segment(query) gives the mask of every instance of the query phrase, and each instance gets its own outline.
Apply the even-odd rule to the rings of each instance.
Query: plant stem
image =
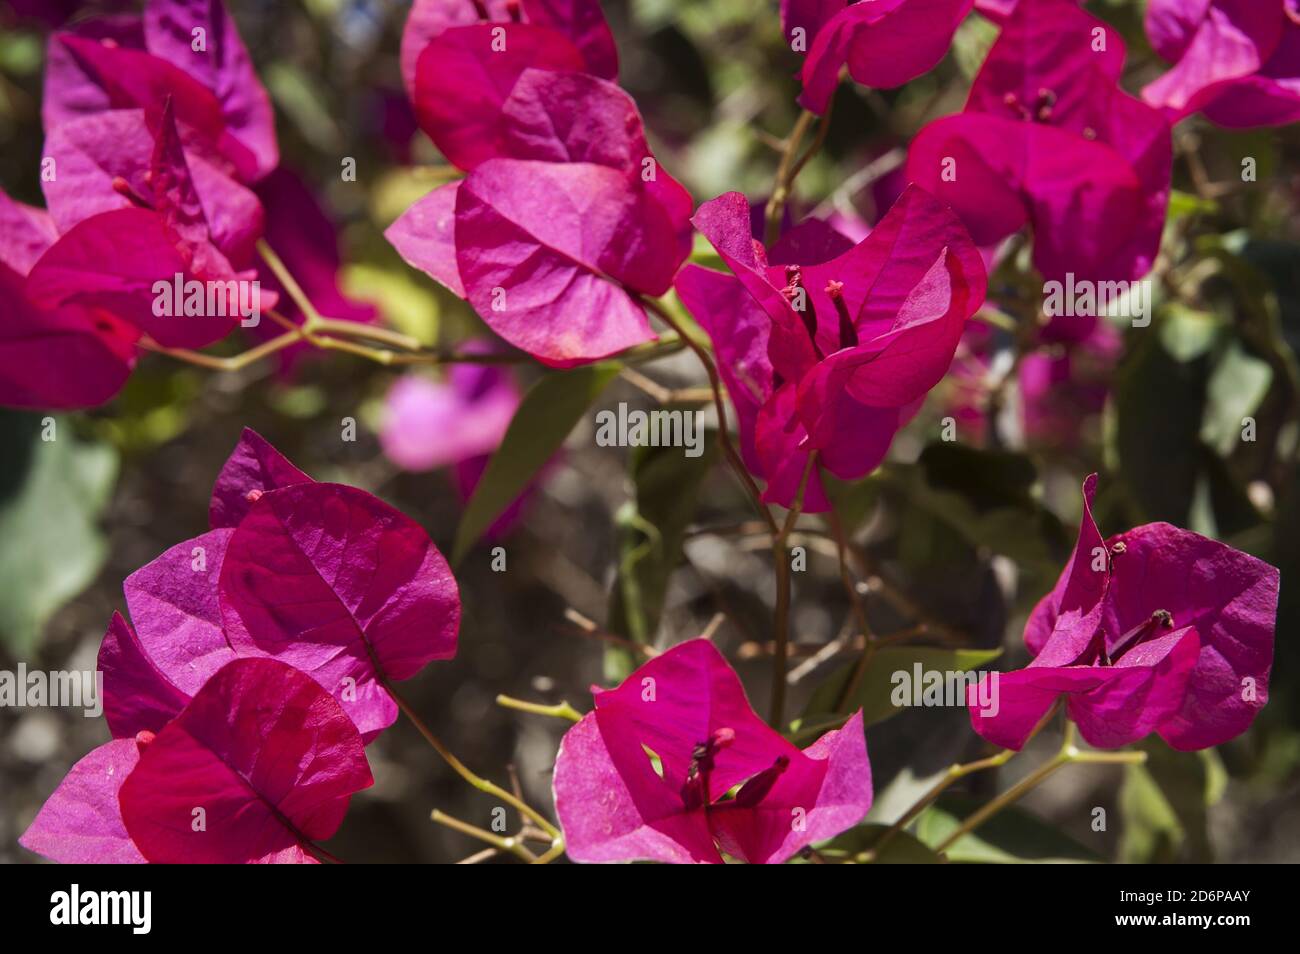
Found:
[[[820,117],[805,108],[800,114],[785,144],[775,177],[773,189],[765,210],[765,243],[771,245],[779,238],[780,226],[785,206],[788,200],[795,176],[806,162],[808,157],[800,161],[798,157],[798,150],[808,132]]]
[[[760,492],[735,448],[729,433],[727,414],[718,371],[706,350],[687,333],[676,317],[658,301],[642,296],[641,304],[654,313],[675,331],[682,342],[693,351],[703,366],[709,379],[714,404],[719,421],[719,439],[729,464],[749,496],[754,507],[767,524],[774,536],[780,530],[767,507],[763,504]]]
[[[786,550],[788,539],[802,510],[807,487],[816,463],[816,452],[811,452],[805,466],[796,496],[784,522],[772,542],[772,547],[776,585],[776,598],[774,618],[774,643],[770,715],[769,724],[779,732],[783,724],[788,666],[789,622],[791,595],[791,570]]]
[[[941,854],[961,838],[975,830],[995,815],[1021,798],[1064,766],[1077,763],[1090,764],[1140,764],[1146,761],[1146,753],[1138,751],[1116,752],[1099,752],[1079,749],[1075,744],[1075,727],[1073,722],[1067,721],[1061,748],[1053,758],[969,817],[934,849]]]
[[[381,682],[399,708],[403,712],[429,744],[450,767],[474,788],[493,795],[515,808],[530,819],[553,838],[561,837],[558,828],[539,812],[496,784],[475,774],[456,757],[395,689],[387,678],[380,674]]]
[[[514,837],[503,837],[455,818],[434,808],[430,817],[435,822],[489,844],[501,851],[509,852],[527,863],[534,863],[538,857]]]
[[[557,838],[552,847],[541,855],[537,857],[533,864],[547,864],[564,854],[565,848],[565,844],[562,838]]]
[[[574,709],[566,700],[554,705],[533,703],[511,697],[500,693],[496,698],[497,704],[503,707],[529,713],[568,720],[576,723],[582,719],[583,714]]]
[[[190,349],[163,347],[146,336],[139,339],[142,347],[187,363],[217,371],[230,372],[241,370],[253,363],[305,339],[305,335],[299,330],[284,333],[236,355],[225,357],[214,356]]]

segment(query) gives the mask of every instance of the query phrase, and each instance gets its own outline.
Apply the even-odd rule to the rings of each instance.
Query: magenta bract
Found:
[[[1280,576],[1274,567],[1217,541],[1162,523],[1144,525],[1103,541],[1090,512],[1096,475],[1084,482],[1084,510],[1076,552],[1054,589],[1037,605],[1026,627],[1025,640],[1035,659],[1026,669],[1000,676],[998,712],[984,715],[972,702],[971,719],[976,731],[997,744],[1018,749],[1061,694],[1068,698],[1068,711],[1086,741],[1098,747],[1119,747],[1155,731],[1177,750],[1195,750],[1221,744],[1244,732],[1267,701]]]
[[[301,863],[314,861],[307,842],[330,838],[338,828],[353,793],[373,783],[359,732],[334,699],[312,679],[288,665],[271,659],[239,659],[228,664],[209,680],[176,718],[143,745],[139,761],[119,792],[123,824],[142,855],[149,861],[167,863]],[[196,823],[196,811],[202,810],[202,826]]]
[[[74,765],[18,841],[22,846],[53,861],[68,864],[123,864],[144,863],[145,859],[126,830],[119,805],[119,791],[139,760],[139,747],[134,737],[111,741],[94,749]]]
[[[110,310],[168,347],[201,347],[224,337],[237,324],[242,298],[238,283],[255,278],[255,272],[237,273],[219,247],[182,148],[170,99],[166,101],[153,132],[153,145],[144,194],[132,194],[133,201],[125,207],[98,213],[78,222],[45,252],[32,268],[27,281],[28,295],[38,304],[47,308],[75,302]],[[157,283],[178,284],[197,281],[205,292],[203,305],[198,314],[159,314]],[[242,225],[224,229],[226,236],[237,236],[239,249],[248,250],[254,235]],[[224,299],[209,305],[206,290],[209,281]],[[243,208],[260,224],[260,208],[255,199]],[[222,198],[247,192],[232,183],[221,191]],[[223,202],[218,207],[222,217],[230,216],[235,209]],[[130,192],[131,184],[123,180],[121,190]]]
[[[847,240],[822,227],[803,235],[798,229],[769,253],[751,237],[748,202],[736,192],[702,205],[693,222],[713,243],[735,278],[688,265],[675,283],[683,302],[710,335],[739,420],[742,450],[750,470],[767,481],[766,499],[789,506],[795,498],[810,453],[817,451],[820,465],[841,479],[862,478],[881,462],[895,433],[948,368],[965,324],[984,301],[986,278],[981,258],[957,217],[923,190],[910,187],[866,239],[842,252]],[[809,477],[804,509],[817,513],[829,507],[818,473]],[[795,248],[810,258],[798,264],[786,258]]]
[[[42,115],[47,133],[72,119],[119,109],[141,109],[156,118],[167,99],[173,100],[188,152],[198,152],[250,183],[269,173],[279,161],[270,99],[259,82],[232,20],[219,0],[149,0],[142,19],[121,16],[85,21],[72,30],[53,34],[49,43]],[[202,30],[203,50],[195,49],[197,30]]]
[[[550,28],[565,38],[582,55],[581,69],[606,79],[616,79],[618,70],[617,49],[598,0],[500,0],[417,0],[413,4],[402,35],[400,56],[402,76],[408,93],[414,95],[418,62],[427,45],[451,28],[478,26],[494,27],[508,27],[512,24],[527,24]],[[506,38],[504,53],[509,49],[509,29],[495,36]]]
[[[783,25],[787,39],[793,42],[795,29],[802,29],[807,52],[801,75],[804,90],[799,102],[815,113],[824,113],[839,82],[840,71],[846,67],[851,77],[862,85],[875,88],[892,88],[902,85],[934,68],[946,54],[956,28],[972,8],[973,0],[866,0],[849,4],[839,3],[837,12],[830,13],[835,4],[824,0],[785,0],[782,5]]]
[[[342,699],[364,733],[377,732],[396,718],[393,703],[383,684],[408,678],[430,661],[454,656],[461,608],[456,583],[443,557],[416,523],[365,492],[346,486],[313,482],[296,484],[263,494],[233,532],[222,564],[219,591],[222,618],[228,643],[238,655],[266,655],[281,659],[308,673]]]
[[[27,273],[58,237],[54,221],[46,212],[16,202],[0,191],[0,297],[6,304],[0,312],[0,405],[28,408],[63,409],[91,407],[111,399],[125,383],[135,363],[138,331],[105,310],[75,304],[43,306],[28,297]]]
[[[647,662],[614,690],[594,690],[596,707],[566,734],[557,757],[554,780],[556,811],[564,830],[569,857],[579,862],[658,861],[670,863],[722,863],[721,852],[751,863],[782,863],[813,842],[827,839],[859,822],[872,805],[871,775],[860,713],[801,752],[753,713],[736,674],[707,639],[695,639],[679,645]]]
[[[437,189],[411,207],[385,234],[406,260],[469,301],[497,335],[545,363],[561,368],[589,362],[653,339],[653,332],[637,296],[665,294],[690,247],[690,196],[657,165],[646,144],[639,114],[631,98],[611,83],[588,75],[530,69],[522,73],[501,109],[504,126],[494,148],[496,156],[477,165],[464,180]]]
[[[1284,125],[1300,120],[1300,4],[1295,0],[1199,0],[1193,4],[1177,0],[1151,0],[1146,13],[1146,31],[1156,51],[1175,65],[1142,91],[1145,99],[1177,120],[1199,111],[1219,125],[1231,128]]]
[[[977,245],[993,245],[1032,223],[1034,234],[1034,263],[1046,279],[1062,280],[1069,274],[1091,281],[1137,279],[1149,272],[1157,254],[1169,193],[1172,158],[1170,131],[1161,113],[1123,92],[1117,84],[1126,56],[1120,35],[1069,0],[1022,0],[1014,9],[976,79],[964,112],[926,125],[910,147],[907,170],[909,178],[951,205],[966,223]]]

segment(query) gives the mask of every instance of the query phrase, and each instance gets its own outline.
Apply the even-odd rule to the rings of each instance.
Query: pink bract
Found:
[[[876,88],[893,88],[904,84],[934,68],[948,52],[955,30],[972,8],[973,0],[862,0],[844,5],[828,17],[832,4],[816,0],[786,0],[782,5],[783,23],[788,40],[796,27],[804,28],[808,52],[801,73],[804,90],[799,102],[811,111],[824,114],[839,82],[841,70],[847,67],[850,76],[861,85]]]
[[[1149,273],[1158,252],[1169,192],[1172,158],[1169,124],[1158,111],[1123,92],[1118,84],[1125,53],[1120,35],[1069,0],[1022,0],[1014,9],[976,79],[964,112],[926,125],[910,147],[907,176],[953,207],[981,247],[998,243],[1032,223],[1035,265],[1046,279],[1132,280]]]
[[[863,477],[882,461],[894,435],[948,368],[967,320],[984,301],[986,278],[980,257],[955,215],[921,189],[910,188],[864,241],[843,251],[847,241],[820,227],[817,240],[794,233],[769,253],[751,237],[747,201],[733,192],[703,205],[694,220],[732,270],[734,278],[691,265],[682,270],[675,285],[683,301],[712,339],[739,421],[742,451],[750,470],[767,481],[765,499],[789,506],[795,498],[811,452],[817,451],[820,465],[842,480]],[[812,473],[803,502],[809,513],[829,508],[819,474]],[[796,249],[810,257],[797,264],[786,257]]]
[[[31,268],[57,239],[56,225],[45,211],[16,202],[0,191],[0,295],[6,306],[0,313],[0,405],[28,408],[61,409],[92,407],[111,399],[125,383],[135,363],[138,331],[104,309],[74,304],[43,306],[29,298],[26,279]]]
[[[255,273],[237,273],[217,242],[180,142],[171,100],[167,100],[152,132],[153,144],[145,195],[135,195],[129,206],[92,215],[72,226],[36,262],[27,278],[28,295],[36,304],[49,308],[72,303],[104,308],[130,322],[161,344],[172,347],[201,347],[222,338],[237,324],[241,297],[238,283],[251,280]],[[221,283],[224,314],[210,312],[205,302],[202,315],[157,315],[157,282],[173,285],[178,275],[182,282]],[[234,234],[242,235],[241,248],[246,248],[252,236],[235,228]]]
[[[47,134],[69,120],[120,109],[142,109],[155,119],[166,100],[173,99],[188,151],[222,165],[244,182],[253,182],[270,172],[279,161],[270,99],[258,80],[233,22],[219,0],[149,0],[142,18],[119,16],[83,21],[69,31],[56,32],[49,41],[42,117]],[[193,47],[196,29],[202,29],[206,49],[197,52]]]
[[[68,864],[137,864],[146,860],[130,837],[123,822],[118,797],[123,784],[138,763],[139,747],[134,737],[112,740],[94,749],[74,765],[18,841],[22,846],[53,861]]]
[[[1155,50],[1174,66],[1142,91],[1145,99],[1177,121],[1199,110],[1217,124],[1231,128],[1284,125],[1300,120],[1300,3],[1294,0],[1152,0],[1147,9],[1145,28]]]
[[[614,690],[594,690],[596,707],[566,734],[557,757],[554,780],[556,811],[564,830],[569,857],[580,862],[658,861],[669,863],[722,863],[721,852],[751,863],[782,863],[811,843],[829,838],[859,822],[872,805],[871,775],[860,713],[801,752],[753,713],[738,677],[712,644],[698,638],[679,645],[646,663]]]
[[[1000,676],[998,712],[983,714],[972,703],[971,716],[975,730],[997,744],[1018,749],[1062,693],[1084,739],[1097,747],[1119,747],[1156,731],[1176,750],[1194,750],[1221,744],[1244,732],[1267,701],[1279,583],[1278,570],[1262,561],[1206,537],[1162,523],[1147,524],[1103,541],[1090,512],[1097,479],[1093,474],[1084,484],[1084,510],[1076,552],[1054,589],[1037,605],[1026,626],[1025,641],[1035,658],[1026,669]]]
[[[307,675],[271,659],[239,659],[226,665],[202,687],[181,713],[142,747],[141,757],[120,791],[121,818],[132,840],[148,861],[167,863],[311,863],[314,859],[309,843],[331,837],[340,825],[352,794],[373,784],[361,737],[338,703]],[[195,824],[195,808],[202,808],[204,825]]]
[[[232,535],[222,564],[219,591],[222,619],[228,643],[239,655],[269,655],[309,673],[332,692],[361,699],[386,700],[385,683],[411,677],[430,661],[454,656],[460,615],[458,589],[444,558],[416,523],[367,493],[341,484],[298,483],[262,494]]]
[[[648,150],[634,102],[612,83],[582,74],[526,70],[501,109],[506,123],[495,148],[497,157],[482,162],[463,180],[437,189],[411,207],[385,234],[405,259],[469,301],[490,327],[508,342],[551,366],[566,367],[594,361],[655,337],[638,297],[664,295],[690,249],[690,196],[660,168]]]

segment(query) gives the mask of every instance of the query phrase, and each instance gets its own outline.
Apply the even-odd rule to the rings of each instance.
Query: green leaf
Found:
[[[452,562],[458,563],[492,523],[525,488],[541,468],[559,448],[576,423],[622,368],[617,362],[605,362],[547,376],[538,381],[525,395],[508,428],[501,445],[492,457],[461,518],[454,543]]]
[[[870,863],[885,864],[937,864],[942,860],[935,852],[907,831],[899,831],[888,839],[881,851],[870,858]],[[889,826],[881,824],[865,824],[849,830],[818,846],[817,850],[828,858],[852,858],[872,850],[881,837],[889,830]]]
[[[8,455],[0,495],[0,598],[0,640],[15,654],[24,658],[35,649],[48,618],[95,579],[107,555],[107,545],[96,523],[109,498],[115,481],[118,462],[116,452],[108,446],[74,439],[68,420],[47,418],[54,430],[49,431],[37,416],[0,411],[0,442],[14,453]],[[43,433],[55,435],[53,440],[42,440]]]
[[[969,649],[953,650],[933,647],[887,646],[874,653],[856,688],[845,707],[840,707],[839,712],[850,713],[861,707],[865,726],[877,723],[897,714],[903,707],[895,705],[892,697],[914,683],[915,667],[919,664],[923,672],[960,673],[978,669],[1001,655],[1002,649],[979,650]],[[838,669],[817,688],[805,709],[800,722],[800,729],[833,724],[837,713],[837,704],[851,676],[855,663],[851,662]],[[907,673],[908,681],[896,680],[900,687],[896,690],[895,673]],[[962,705],[965,698],[963,689],[961,697]]]
[[[1118,472],[1147,521],[1164,520],[1179,526],[1185,526],[1192,502],[1201,461],[1200,431],[1206,400],[1207,358],[1181,363],[1168,353],[1155,336],[1143,335],[1120,372],[1114,393],[1115,425],[1113,436]]]
[[[970,552],[990,551],[1013,558],[1031,578],[1036,574],[1054,577],[1059,567],[1059,555],[1067,548],[1067,536],[1058,518],[1030,495],[1037,478],[1033,463],[1022,455],[998,451],[988,451],[939,441],[926,447],[917,465],[888,464],[875,473],[875,480],[901,508],[900,555],[908,566],[928,571],[944,563],[958,562],[962,550]]]
[[[1273,370],[1267,362],[1250,354],[1234,340],[1225,350],[1210,375],[1208,383],[1208,398],[1200,435],[1202,440],[1220,454],[1226,456],[1241,442],[1243,419],[1254,414],[1272,384]]]
[[[635,499],[627,503],[616,515],[619,563],[608,615],[608,630],[639,643],[651,643],[658,627],[669,578],[679,562],[684,533],[695,513],[697,492],[714,459],[718,442],[710,433],[699,456],[689,458],[682,447],[637,447],[629,455],[629,475],[635,490]],[[634,660],[627,651],[612,646],[606,653],[606,677],[619,680],[631,672]],[[694,408],[683,408],[682,414],[694,413]]]
[[[1157,738],[1140,745],[1149,755],[1145,764],[1127,766],[1124,783],[1120,793],[1120,809],[1124,824],[1120,850],[1122,861],[1139,863],[1184,861],[1205,863],[1213,860],[1207,825],[1207,809],[1221,799],[1226,783],[1226,772],[1216,751],[1211,749],[1194,752],[1176,752]]]
[[[948,860],[957,863],[1103,863],[1104,858],[1028,812],[1013,806],[999,812],[974,831],[962,837],[945,851]],[[958,828],[962,821],[986,803],[982,800],[965,796],[950,796],[942,799],[923,814],[917,821],[917,837],[925,845],[938,846]]]

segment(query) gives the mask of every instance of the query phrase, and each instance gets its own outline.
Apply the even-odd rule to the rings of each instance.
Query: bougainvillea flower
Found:
[[[107,401],[122,388],[135,363],[138,332],[105,310],[73,304],[51,307],[36,305],[27,295],[26,276],[33,265],[58,237],[54,222],[46,212],[14,201],[0,190],[0,297],[6,304],[0,312],[0,405],[51,410],[91,407]]]
[[[837,12],[827,18],[831,4],[812,0],[785,0],[782,5],[783,25],[787,38],[793,42],[795,29],[802,29],[808,52],[800,75],[804,88],[799,102],[813,112],[824,114],[838,84],[841,70],[846,66],[851,77],[860,84],[875,88],[897,88],[934,68],[947,53],[955,30],[972,8],[973,0],[861,0],[840,6]]]
[[[353,793],[373,784],[360,734],[335,700],[312,679],[288,665],[269,659],[240,659],[229,663],[207,681],[181,713],[153,737],[143,736],[140,757],[119,792],[122,821],[133,842],[147,860],[162,863],[313,863],[312,843],[336,833]],[[195,817],[200,808],[202,824]]]
[[[1122,352],[1122,336],[1111,323],[1099,320],[1069,319],[1069,337],[1052,333],[1059,319],[1041,329],[1016,368],[1018,424],[1024,444],[1074,451],[1080,444],[1086,427],[1103,411],[1110,391],[1110,383]],[[965,439],[976,444],[984,442],[990,422],[986,418],[989,395],[1011,364],[1010,342],[1000,338],[990,326],[974,322],[968,326],[948,376],[950,386],[944,413],[954,417]],[[1088,330],[1078,339],[1073,333],[1086,325]]]
[[[614,690],[593,689],[596,708],[566,733],[557,756],[554,778],[555,807],[565,835],[567,853],[574,861],[599,863],[646,860],[670,863],[722,863],[720,852],[751,863],[783,863],[808,845],[831,837],[858,823],[872,805],[872,781],[860,712],[802,751],[765,724],[751,709],[739,678],[710,642],[699,638],[679,645],[646,663]]]
[[[119,187],[131,200],[129,207],[94,214],[76,224],[53,244],[32,268],[27,281],[28,296],[41,307],[54,307],[72,302],[105,308],[141,329],[162,345],[178,347],[201,347],[224,337],[238,322],[244,309],[270,307],[270,295],[252,302],[254,272],[237,272],[219,246],[182,148],[169,100],[153,132],[153,149],[143,194],[134,192],[129,181]],[[157,282],[176,284],[178,275],[183,286],[194,281],[205,291],[205,301],[197,314],[175,314],[181,303],[160,313]],[[214,288],[222,297],[219,308],[211,309],[206,300]],[[252,237],[238,226],[232,230],[246,247]]]
[[[975,81],[964,112],[929,123],[915,139],[908,154],[908,177],[953,206],[980,246],[994,245],[1032,223],[1035,267],[1049,280],[1063,280],[1068,273],[1089,281],[1135,280],[1148,273],[1158,252],[1170,185],[1172,156],[1170,129],[1160,112],[1123,92],[1118,84],[1125,57],[1123,42],[1116,31],[1067,0],[1022,0],[1013,11]]]
[[[173,100],[187,151],[224,165],[244,182],[253,182],[270,172],[279,162],[270,97],[259,82],[234,23],[219,0],[149,0],[142,18],[114,17],[85,21],[70,31],[55,33],[49,43],[42,114],[47,133],[72,119],[118,109],[142,109],[155,119],[168,99]]]
[[[275,655],[274,647],[265,648],[251,639],[230,639],[223,614],[231,611],[221,599],[224,564],[233,535],[261,501],[283,489],[315,483],[256,432],[246,428],[215,482],[210,507],[211,532],[173,548],[127,580],[125,587],[129,608],[151,657],[188,692],[198,685],[225,662],[225,655]],[[398,709],[390,694],[375,680],[373,664],[353,660],[346,651],[338,651],[338,658],[309,671],[335,696],[368,742],[396,720]],[[411,610],[449,599],[450,632],[432,629],[415,641],[431,659],[454,656],[459,605],[455,582],[438,576],[421,576],[396,589]],[[398,514],[400,532],[389,538],[380,533],[380,547],[427,545],[435,554],[427,562],[435,573],[445,572],[445,565],[420,528]],[[318,529],[322,546],[352,530],[373,536],[382,520],[350,528],[326,521]],[[387,549],[375,558],[375,594],[389,582],[378,571],[392,571],[391,554]],[[205,576],[200,580],[184,571],[198,545],[206,556]],[[265,586],[270,571],[247,569],[247,585]],[[389,514],[396,512],[358,490],[352,493],[364,505],[368,500]],[[366,573],[366,565],[359,561],[350,569],[357,575]],[[159,624],[147,630],[140,620],[145,615]]]
[[[1094,474],[1084,484],[1084,510],[1077,547],[1055,588],[1034,608],[1024,638],[1035,658],[1028,668],[999,676],[997,712],[986,714],[972,703],[971,718],[975,731],[996,744],[1018,749],[1060,696],[1067,698],[1067,712],[1089,744],[1105,748],[1127,745],[1155,731],[1176,750],[1194,750],[1221,744],[1244,732],[1267,701],[1279,585],[1276,568],[1219,542],[1164,523],[1147,524],[1103,541],[1090,512],[1097,481]]]
[[[267,632],[267,640],[249,638],[245,628],[233,633],[222,613],[239,614],[222,600],[222,580],[231,547],[238,545],[242,569],[235,590],[240,594],[277,585],[271,569],[257,567],[247,534],[233,541],[250,520],[256,533],[264,531],[257,507],[291,487],[317,488],[307,496],[334,498],[339,486],[313,482],[256,433],[247,429],[215,482],[210,512],[214,530],[176,545],[127,578],[123,586],[134,630],[118,616],[113,620],[100,653],[100,668],[105,674],[105,710],[111,729],[120,735],[157,727],[143,720],[165,721],[217,671],[235,657],[281,655],[313,675],[337,700],[368,742],[397,718],[397,705],[376,678],[380,668],[392,679],[404,679],[430,659],[454,656],[459,607],[455,585],[437,551],[417,526],[360,490],[342,488],[349,510],[315,500],[311,509],[288,503],[297,537],[273,541],[281,547],[313,534],[312,546],[296,564],[279,550],[267,551],[277,567],[316,572],[330,563],[330,547],[357,545],[346,572],[335,571],[317,586],[285,579],[285,592],[331,599],[353,598],[360,630],[350,638],[335,626],[305,636],[296,653],[276,641],[287,628],[307,620],[326,621],[330,607],[302,604]],[[256,600],[243,599],[238,606],[248,613],[272,611]],[[360,639],[379,647],[372,659]],[[424,558],[416,565],[410,557],[421,552]]]
[[[948,368],[967,320],[983,302],[987,282],[982,261],[960,221],[948,209],[918,187],[909,188],[864,241],[841,252],[845,239],[832,240],[824,228],[821,252],[796,230],[769,253],[751,236],[747,201],[734,192],[702,205],[693,222],[711,240],[735,278],[695,266],[684,268],[675,285],[684,303],[709,334],[739,422],[742,451],[750,470],[767,481],[765,499],[789,506],[795,498],[811,452],[817,452],[819,465],[842,479],[856,479],[872,471],[884,457],[895,433]],[[804,508],[817,513],[829,507],[818,473],[808,479]],[[798,264],[787,257],[795,247],[808,257]]]
[[[239,519],[219,562],[218,605],[225,641],[237,656],[274,656],[309,674],[335,695],[367,737],[394,721],[396,710],[385,684],[411,677],[429,661],[454,657],[460,614],[459,591],[446,562],[421,526],[364,491],[342,485],[309,481],[256,435],[246,434],[241,449],[223,472],[214,492],[213,520]],[[249,502],[247,513],[234,510],[239,495]]]
[[[386,398],[384,424],[380,432],[380,442],[386,456],[401,468],[411,471],[424,471],[491,454],[498,446],[520,402],[519,389],[509,372],[497,367],[461,364],[453,368],[445,381],[435,381],[422,375],[408,374],[395,381]]]
[[[44,156],[56,163],[57,175],[41,182],[48,208],[60,232],[66,232],[85,219],[99,213],[154,204],[154,189],[151,184],[157,143],[142,109],[108,110],[69,120],[52,130],[45,139]],[[252,262],[256,241],[264,232],[265,214],[257,195],[197,153],[179,154],[178,150],[167,161],[184,162],[211,233],[211,241],[231,262],[242,268]]]
[[[403,73],[420,125],[451,163],[468,170],[497,154],[495,144],[503,122],[502,109],[516,81],[526,69],[577,71],[612,80],[617,76],[617,53],[597,0],[424,0],[413,5],[403,34],[401,56]]]
[[[98,747],[79,760],[44,804],[32,823],[18,841],[23,847],[53,861],[68,864],[123,864],[144,863],[145,859],[126,830],[119,805],[119,793],[125,780],[137,765],[140,746],[133,737],[111,741]]]
[[[1156,51],[1175,66],[1143,90],[1146,101],[1167,111],[1175,121],[1199,110],[1218,125],[1233,128],[1285,125],[1300,120],[1300,0],[1151,0],[1146,13],[1146,31]]]
[[[664,295],[690,247],[690,195],[658,166],[646,144],[640,117],[631,98],[612,83],[583,74],[527,70],[522,74],[502,109],[505,120],[497,157],[478,166],[464,180],[441,187],[413,205],[385,234],[406,260],[470,302],[487,324],[507,342],[552,366],[565,367],[592,361],[653,339],[654,335],[638,295]]]
[[[1039,446],[1049,445],[1069,450],[1079,446],[1085,423],[1102,412],[1110,392],[1110,382],[1123,350],[1122,335],[1107,321],[1098,321],[1090,334],[1077,341],[1044,341],[1044,346],[1034,350],[1022,358],[1017,374],[1023,427],[1026,441]]]

